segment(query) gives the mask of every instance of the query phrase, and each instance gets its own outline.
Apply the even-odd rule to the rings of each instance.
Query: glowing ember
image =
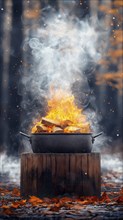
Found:
[[[51,97],[48,101],[48,111],[46,116],[41,118],[34,126],[32,129],[32,133],[49,132],[58,132],[63,133],[63,132],[67,133],[71,132],[76,133],[90,133],[90,126],[89,121],[88,123],[86,117],[82,112],[82,110],[77,107],[75,103],[74,96],[60,89],[56,92],[52,94],[51,92]]]

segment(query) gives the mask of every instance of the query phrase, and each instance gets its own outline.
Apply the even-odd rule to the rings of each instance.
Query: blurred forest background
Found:
[[[21,106],[22,97],[18,91],[18,87],[21,77],[22,72],[21,69],[27,58],[23,50],[23,42],[25,38],[29,36],[31,27],[35,28],[39,27],[43,9],[50,5],[52,7],[57,11],[59,11],[59,7],[63,4],[67,7],[71,7],[70,13],[75,13],[79,19],[84,19],[87,17],[95,16],[104,23],[106,28],[110,30],[110,35],[108,39],[108,46],[106,55],[97,66],[94,77],[89,79],[89,83],[96,98],[96,105],[102,117],[101,123],[107,136],[112,137],[112,145],[115,150],[119,145],[121,150],[122,144],[123,118],[122,88],[123,90],[123,68],[122,64],[123,52],[122,48],[123,36],[122,26],[123,2],[122,0],[79,0],[75,1],[69,0],[0,0],[0,151],[6,149],[9,154],[17,154],[20,146],[20,141],[18,133],[19,133],[23,117],[25,113]],[[88,68],[86,71],[88,73],[92,70]],[[72,6],[72,2],[75,2],[73,10]]]

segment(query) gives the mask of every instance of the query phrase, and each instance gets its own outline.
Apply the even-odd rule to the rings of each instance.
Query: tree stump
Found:
[[[49,197],[66,194],[84,196],[94,196],[94,195],[99,197],[101,193],[101,181],[100,158],[100,153],[74,153],[68,154],[64,153],[25,153],[21,155],[21,195],[24,196],[34,195],[40,197],[48,196]]]

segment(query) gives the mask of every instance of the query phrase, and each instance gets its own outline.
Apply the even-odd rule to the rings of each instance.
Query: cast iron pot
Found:
[[[98,134],[93,136],[92,133],[36,133],[29,135],[26,134],[22,132],[20,132],[20,134],[28,138],[31,144],[33,152],[36,153],[90,153],[92,149],[92,145],[94,142],[95,138],[101,135],[103,133],[101,132]]]

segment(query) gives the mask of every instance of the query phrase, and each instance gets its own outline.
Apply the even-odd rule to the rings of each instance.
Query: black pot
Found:
[[[33,152],[36,153],[90,153],[92,149],[92,146],[96,137],[100,136],[103,133],[101,132],[93,137],[92,133],[37,133],[29,135],[26,134],[22,132],[20,132],[20,134],[28,138],[31,144]]]

